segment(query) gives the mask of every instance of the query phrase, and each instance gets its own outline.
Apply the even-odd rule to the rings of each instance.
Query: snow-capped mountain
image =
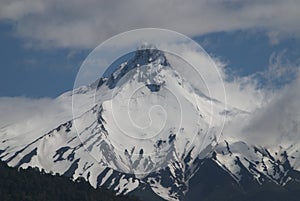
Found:
[[[260,183],[267,181],[272,181],[280,185],[284,185],[291,180],[298,179],[291,173],[300,168],[297,157],[298,147],[292,146],[286,149],[279,146],[269,149],[237,140],[228,139],[218,142],[218,128],[227,114],[231,116],[246,115],[243,111],[232,107],[225,107],[225,104],[193,89],[189,81],[174,69],[163,52],[154,48],[137,49],[135,56],[115,69],[109,77],[101,78],[88,86],[83,86],[60,96],[55,100],[64,105],[70,105],[73,99],[77,100],[75,109],[78,116],[73,116],[68,113],[60,113],[54,116],[49,116],[49,122],[45,125],[37,125],[36,129],[15,133],[13,124],[0,129],[0,158],[12,166],[25,168],[29,166],[36,167],[73,178],[83,177],[95,187],[104,186],[122,194],[133,192],[149,190],[167,200],[182,200],[189,189],[189,182],[201,167],[206,160],[212,161],[225,171],[238,183],[253,181]],[[212,120],[215,124],[211,125]]]

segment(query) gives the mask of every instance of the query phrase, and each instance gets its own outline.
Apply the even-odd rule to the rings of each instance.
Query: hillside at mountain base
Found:
[[[66,177],[57,175],[53,175],[41,172],[37,169],[31,168],[26,169],[26,170],[8,167],[4,162],[0,162],[0,200],[3,201],[142,201],[136,197],[130,196],[126,196],[122,195],[116,196],[114,192],[112,191],[101,188],[95,189],[83,179],[77,179],[75,182]]]

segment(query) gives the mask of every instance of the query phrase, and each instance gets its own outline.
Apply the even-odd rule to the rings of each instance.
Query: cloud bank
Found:
[[[294,144],[299,144],[300,138],[300,109],[299,104],[300,92],[299,88],[300,84],[300,77],[298,76],[297,80],[283,88],[280,92],[276,94],[274,98],[267,104],[265,106],[254,111],[250,115],[243,118],[237,119],[226,126],[224,132],[229,136],[246,141],[252,144],[256,144],[263,145],[269,147],[276,145],[280,145],[286,148]]]
[[[250,138],[252,142],[259,140],[261,140],[266,144],[270,146],[275,144],[288,145],[292,142],[292,143],[299,142],[300,138],[300,102],[299,104],[300,96],[300,92],[299,88],[300,84],[300,77],[298,76],[297,80],[283,89],[280,94],[265,107],[260,110],[254,112],[252,116],[241,132],[244,133]]]
[[[29,45],[39,46],[47,48],[52,47],[93,48],[105,40],[116,34],[133,29],[150,27],[170,29],[190,36],[194,36],[213,32],[252,29],[256,29],[265,30],[270,37],[271,42],[276,43],[280,37],[300,37],[300,26],[299,19],[300,1],[294,0],[259,0],[250,1],[228,0],[191,0],[187,1],[173,0],[162,1],[158,0],[144,1],[133,0],[123,1],[89,0],[87,1],[75,0],[71,2],[67,1],[27,0],[2,0],[0,3],[0,20],[13,23],[15,34],[21,38],[25,38]]]

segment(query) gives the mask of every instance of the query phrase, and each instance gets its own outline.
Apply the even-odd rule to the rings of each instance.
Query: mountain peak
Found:
[[[120,65],[111,75],[108,82],[107,83],[110,88],[114,88],[117,83],[129,72],[133,70],[135,70],[135,74],[139,74],[139,78],[142,74],[143,79],[139,79],[140,81],[143,80],[153,80],[153,78],[157,76],[159,71],[163,68],[168,67],[170,66],[169,62],[168,62],[164,52],[160,50],[153,45],[146,44],[142,44],[134,53],[134,55],[132,58],[125,62]]]
[[[168,66],[169,64],[166,57],[164,52],[163,51],[158,49],[156,46],[149,44],[143,44],[136,50],[134,58],[132,59],[132,63],[134,63],[136,67],[137,66],[148,65],[146,64],[153,63],[160,64],[163,66]]]

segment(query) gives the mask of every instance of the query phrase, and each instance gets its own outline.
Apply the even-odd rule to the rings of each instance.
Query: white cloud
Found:
[[[0,97],[0,109],[1,113],[0,118],[0,139],[13,139],[18,136],[24,139],[24,143],[29,142],[44,134],[53,129],[72,118],[71,103],[71,99],[63,101],[61,98],[57,99],[41,98],[43,99],[31,99],[23,97]]]
[[[2,97],[1,99],[0,97],[0,110],[3,115],[1,115],[0,126],[2,127],[6,125],[14,124],[25,120],[27,117],[33,118],[36,116],[45,114],[48,109],[48,105],[51,109],[52,102],[51,99],[30,99],[19,97],[11,97],[13,98],[5,97],[7,98]]]
[[[138,28],[153,27],[171,29],[191,36],[214,32],[256,28],[265,30],[270,33],[271,41],[275,42],[282,36],[287,36],[300,37],[299,13],[300,7],[300,1],[294,0],[288,0],[284,1],[278,0],[249,1],[227,0],[214,0],[210,1],[206,0],[201,1],[197,0],[184,1],[174,0],[161,1],[157,0],[145,1],[132,0],[126,1],[121,1],[89,0],[87,1],[75,0],[71,2],[66,1],[28,0],[4,0],[0,2],[0,19],[13,22],[17,34],[21,37],[28,38],[29,44],[36,46],[51,47],[66,47],[89,48],[95,47],[106,39],[121,32]]]
[[[283,86],[297,77],[298,68],[295,66],[298,61],[294,61],[294,63],[291,63],[286,55],[287,54],[287,50],[286,49],[278,53],[273,52],[270,57],[269,62],[269,66],[266,72],[263,73],[263,77],[264,77],[268,86],[273,87]]]
[[[241,116],[226,125],[224,131],[225,138],[231,137],[237,139],[245,141],[252,144],[257,144],[268,147],[271,147],[275,145],[280,145],[286,148],[293,144],[299,144],[300,138],[300,102],[299,104],[300,96],[300,69],[295,65],[293,69],[296,78],[292,82],[288,82],[285,86],[281,88],[264,90],[263,93],[269,99],[264,99],[263,101],[259,100],[262,104],[260,107],[256,107],[249,115]],[[274,80],[279,78],[275,76],[283,77],[282,76],[287,74],[278,69],[285,67],[281,66],[272,67],[272,64],[266,76],[274,75]],[[277,66],[280,62],[278,60],[276,64]],[[242,95],[238,97],[243,97]]]

